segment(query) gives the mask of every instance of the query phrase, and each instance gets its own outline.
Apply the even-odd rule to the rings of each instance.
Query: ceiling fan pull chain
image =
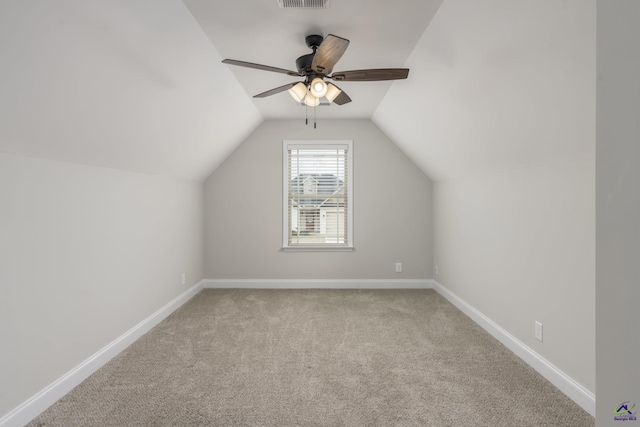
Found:
[[[314,129],[316,129],[316,111],[317,107],[313,107],[314,109]]]
[[[308,125],[308,107],[305,103],[305,125]]]

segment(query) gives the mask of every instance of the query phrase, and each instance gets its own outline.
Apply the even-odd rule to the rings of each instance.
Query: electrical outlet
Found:
[[[181,277],[181,281],[182,285],[185,285],[186,283],[186,273],[182,273]]]
[[[543,326],[540,322],[536,321],[535,320],[534,334],[535,338],[542,342],[543,340]]]
[[[397,273],[401,273],[402,271],[402,263],[398,262],[395,265],[395,270]]]

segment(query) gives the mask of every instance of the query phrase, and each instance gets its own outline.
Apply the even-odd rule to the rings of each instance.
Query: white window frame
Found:
[[[354,251],[353,234],[353,213],[354,209],[353,188],[353,141],[349,140],[315,140],[311,141],[289,140],[283,140],[283,188],[283,244],[282,249],[285,251]],[[346,173],[347,189],[346,242],[342,244],[333,244],[329,243],[321,244],[289,244],[289,201],[288,196],[290,180],[288,167],[289,157],[289,150],[294,149],[338,149],[340,148],[346,148],[347,152],[347,169]]]

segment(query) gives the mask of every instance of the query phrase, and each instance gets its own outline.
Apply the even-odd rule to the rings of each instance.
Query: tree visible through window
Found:
[[[285,141],[283,150],[284,158],[284,248],[348,248],[352,246],[351,220],[352,216],[351,195],[351,141]]]

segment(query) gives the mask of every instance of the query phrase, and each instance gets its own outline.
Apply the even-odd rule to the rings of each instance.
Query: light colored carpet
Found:
[[[594,419],[433,290],[235,290],[204,290],[29,424],[29,426],[342,426],[594,426]]]

